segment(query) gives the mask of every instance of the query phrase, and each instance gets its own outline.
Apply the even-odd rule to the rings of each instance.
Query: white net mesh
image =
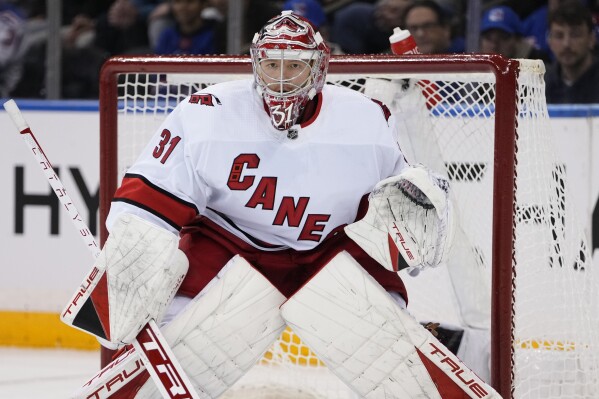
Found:
[[[571,194],[567,189],[567,176],[564,166],[557,164],[544,96],[543,66],[535,62],[522,60],[518,83],[518,97],[516,170],[513,269],[514,274],[512,292],[501,292],[496,295],[513,295],[512,341],[514,346],[512,395],[517,398],[590,398],[598,395],[597,344],[597,276],[590,268],[589,253],[583,231],[578,224]],[[419,85],[411,81],[411,86],[395,92],[394,113],[406,123],[408,137],[403,139],[413,158],[449,174],[459,213],[460,231],[453,252],[446,266],[451,281],[450,294],[458,305],[454,313],[437,295],[435,302],[430,302],[430,280],[404,278],[410,285],[412,311],[421,319],[438,320],[479,329],[489,328],[492,240],[489,229],[493,222],[493,201],[498,201],[498,193],[493,194],[493,182],[494,170],[493,134],[494,114],[494,85],[435,81],[443,99],[451,98],[457,101],[429,110]]]
[[[494,220],[493,208],[503,200],[504,194],[493,192],[496,162],[503,154],[495,154],[495,125],[496,83],[493,73],[411,74],[329,74],[328,82],[361,91],[388,104],[402,128],[400,143],[409,160],[423,163],[446,175],[451,182],[459,222],[454,245],[448,264],[414,278],[404,276],[410,295],[409,310],[422,321],[439,321],[464,328],[488,331],[490,327],[492,297],[509,295],[513,298],[513,315],[511,322],[497,327],[512,337],[513,357],[508,373],[512,373],[512,391],[515,398],[599,398],[598,280],[591,267],[586,237],[577,223],[565,168],[556,161],[544,97],[543,65],[534,61],[521,61],[516,98],[506,99],[518,105],[517,126],[515,196],[515,219],[511,224],[515,243],[511,253],[513,278],[511,290],[491,291],[493,254],[492,223],[507,222]],[[169,111],[189,93],[224,80],[248,78],[249,74],[172,74],[167,70],[160,74],[128,73],[119,76],[118,150],[118,181]],[[354,397],[291,332],[287,331],[254,369],[231,391],[247,398],[258,397]],[[284,396],[281,390],[287,389],[291,396]]]

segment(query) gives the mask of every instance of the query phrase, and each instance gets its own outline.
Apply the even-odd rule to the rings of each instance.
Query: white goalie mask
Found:
[[[330,53],[330,49],[308,20],[289,11],[284,11],[279,15],[273,18],[255,35],[250,49],[256,86],[266,105],[273,125],[277,130],[286,130],[296,123],[308,101],[318,94],[324,86]]]

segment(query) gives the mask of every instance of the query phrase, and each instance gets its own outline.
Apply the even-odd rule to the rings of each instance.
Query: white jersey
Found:
[[[395,122],[385,106],[349,89],[326,85],[319,96],[317,110],[309,120],[286,131],[275,130],[251,79],[217,84],[185,99],[166,119],[136,162],[128,171],[114,199],[107,223],[109,227],[121,212],[134,213],[174,230],[179,229],[199,213],[257,248],[268,249],[292,248],[298,250],[311,250],[335,228],[355,221],[360,201],[380,180],[399,173],[407,164],[398,146]]]

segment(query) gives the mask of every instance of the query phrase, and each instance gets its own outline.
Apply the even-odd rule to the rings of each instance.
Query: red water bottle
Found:
[[[413,54],[421,54],[413,37],[409,31],[396,27],[393,32],[393,33],[389,38],[392,52],[396,55]],[[439,89],[436,83],[428,80],[420,80],[416,83],[422,88],[422,93],[426,100],[426,104],[429,109],[433,108],[437,104],[443,100],[439,92]]]
[[[413,37],[409,31],[396,27],[393,32],[393,33],[389,38],[390,43],[392,52],[397,55],[408,54],[420,54],[420,52]]]

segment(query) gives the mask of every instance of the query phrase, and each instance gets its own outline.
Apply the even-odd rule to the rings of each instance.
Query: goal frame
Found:
[[[513,372],[513,296],[500,293],[512,292],[515,245],[515,197],[517,117],[517,83],[519,62],[496,54],[473,54],[419,55],[334,55],[330,58],[329,73],[359,74],[380,73],[492,73],[496,80],[494,156],[493,196],[491,316],[491,384],[503,398],[512,398]],[[106,61],[101,70],[99,104],[100,132],[100,243],[104,243],[108,234],[104,224],[107,216],[113,194],[118,186],[117,145],[118,75],[122,73],[165,73],[188,73],[251,74],[252,68],[250,56],[118,56]],[[101,361],[103,366],[110,361],[111,353],[103,348]]]

